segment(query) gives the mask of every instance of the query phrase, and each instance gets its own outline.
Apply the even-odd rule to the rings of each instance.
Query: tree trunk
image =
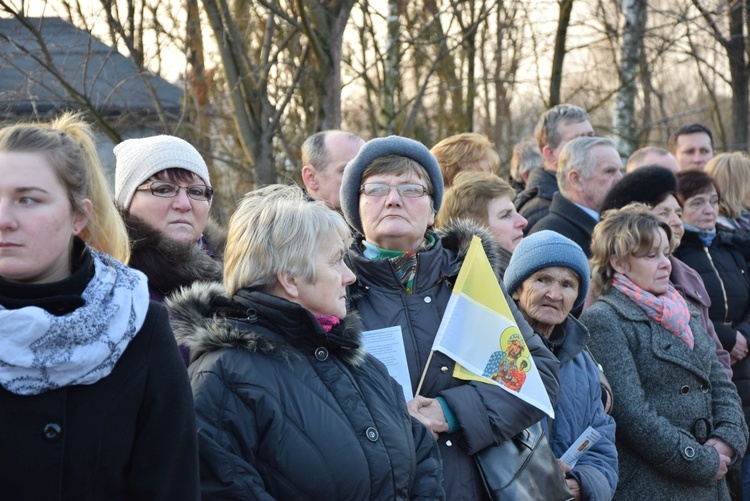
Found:
[[[638,134],[635,113],[635,99],[637,91],[637,73],[642,56],[641,49],[641,41],[645,32],[647,0],[623,0],[621,9],[625,19],[625,25],[622,36],[621,59],[618,70],[620,86],[618,91],[613,126],[614,130],[617,134],[616,141],[619,153],[625,158],[638,148]]]
[[[468,2],[468,7],[470,18],[470,22],[468,28],[468,32],[465,36],[465,41],[467,64],[467,73],[465,110],[466,122],[466,131],[470,132],[474,130],[474,111],[476,96],[476,49],[475,42],[476,40],[477,26],[475,18],[475,0]]]
[[[731,4],[729,14],[730,36],[726,43],[726,49],[728,56],[732,90],[733,92],[732,99],[734,142],[732,150],[748,151],[748,114],[749,110],[748,91],[748,65],[746,61],[745,40],[743,29],[745,17],[742,2],[736,1]]]
[[[301,22],[301,26],[311,45],[316,70],[313,76],[318,104],[317,119],[313,129],[318,130],[335,129],[340,127],[341,121],[341,66],[343,34],[355,0],[322,1],[318,0],[296,0]]]
[[[563,63],[566,51],[565,45],[566,45],[567,30],[569,26],[573,4],[573,0],[558,0],[560,13],[559,18],[555,41],[550,88],[549,108],[561,103],[561,94]]]
[[[395,134],[396,94],[400,73],[400,23],[399,0],[388,0],[387,33],[384,63],[383,84],[381,91],[381,127],[385,135]]]

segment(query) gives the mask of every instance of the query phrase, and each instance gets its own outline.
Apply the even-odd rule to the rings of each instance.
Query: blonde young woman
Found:
[[[495,174],[480,172],[460,172],[455,178],[452,186],[446,191],[442,206],[436,217],[435,224],[437,228],[446,228],[465,220],[488,229],[493,240],[498,246],[497,251],[501,261],[500,270],[505,269],[515,248],[522,240],[524,235],[523,231],[527,224],[527,220],[517,212],[513,203],[516,196],[515,190],[505,181]]]
[[[111,201],[88,127],[74,116],[67,115],[49,124],[11,126],[0,130],[0,386],[0,468],[0,489],[8,499],[196,499],[198,493],[195,427],[188,381],[164,309],[149,301],[146,278],[117,260],[127,261],[128,245],[124,227]]]

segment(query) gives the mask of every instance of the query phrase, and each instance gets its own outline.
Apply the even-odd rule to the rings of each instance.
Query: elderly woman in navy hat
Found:
[[[455,281],[473,235],[480,235],[491,262],[497,266],[497,250],[488,232],[470,224],[458,222],[436,233],[432,227],[443,197],[443,181],[438,163],[426,147],[420,143],[402,137],[393,136],[369,141],[346,167],[341,186],[342,210],[349,224],[360,234],[349,249],[348,260],[358,279],[349,289],[351,306],[359,311],[366,329],[401,328],[411,381],[412,391],[416,392]],[[507,440],[542,418],[544,413],[497,386],[452,378],[454,362],[442,353],[435,353],[430,360],[420,392],[409,404],[409,410],[437,436],[443,460],[446,496],[450,500],[480,500],[488,498],[472,455],[485,448]],[[512,309],[553,404],[559,391],[557,362],[509,299]]]
[[[615,422],[603,411],[598,368],[586,349],[589,332],[570,312],[582,304],[587,294],[589,283],[589,269],[586,257],[578,244],[553,231],[541,231],[525,238],[517,247],[505,273],[505,285],[531,327],[542,336],[547,346],[559,360],[561,389],[558,401],[554,408],[555,418],[545,420],[551,448],[559,459],[589,426],[601,434],[601,438],[580,456],[573,468],[559,461],[569,488],[577,499],[608,500],[612,498],[618,481],[618,464],[615,444]]]

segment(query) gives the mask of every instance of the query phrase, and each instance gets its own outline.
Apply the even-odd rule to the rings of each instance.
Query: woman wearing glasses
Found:
[[[402,334],[411,381],[411,392],[416,392],[455,281],[473,235],[481,235],[490,262],[497,266],[497,250],[488,232],[465,222],[458,222],[437,233],[431,229],[443,198],[443,180],[437,160],[423,144],[402,137],[393,136],[371,140],[345,168],[341,190],[342,210],[349,224],[360,234],[349,249],[347,258],[358,280],[348,288],[351,307],[359,311],[366,330],[399,326]],[[454,362],[442,353],[434,353],[419,394],[408,403],[409,411],[431,430],[437,439],[443,460],[444,484],[447,500],[482,500],[488,498],[472,455],[485,448],[503,442],[544,417],[543,412],[497,386],[452,378]],[[537,366],[552,404],[556,403],[559,389],[557,360],[533,331],[506,293],[506,298]]]
[[[196,149],[184,140],[172,136],[160,135],[152,137],[126,140],[113,148],[116,158],[115,199],[127,226],[132,248],[130,266],[143,272],[148,278],[150,298],[161,303],[171,293],[198,280],[222,281],[222,259],[225,235],[208,217],[213,192],[206,164]],[[185,348],[181,347],[183,358],[187,365],[188,355]]]

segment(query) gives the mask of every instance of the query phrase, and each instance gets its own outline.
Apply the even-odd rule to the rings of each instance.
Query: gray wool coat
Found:
[[[719,455],[713,447],[702,445],[708,439],[714,437],[724,441],[736,451],[745,451],[748,435],[740,400],[734,386],[718,361],[713,343],[703,330],[696,308],[689,304],[691,314],[690,327],[696,335],[693,350],[684,342],[649,318],[640,306],[613,288],[582,314],[580,321],[590,330],[589,347],[604,370],[613,390],[615,403],[612,414],[617,424],[616,441],[619,458],[619,482],[615,498],[624,500],[657,499],[730,500],[725,479],[715,482],[714,477],[719,467]],[[739,453],[734,456],[733,465],[741,458]]]

